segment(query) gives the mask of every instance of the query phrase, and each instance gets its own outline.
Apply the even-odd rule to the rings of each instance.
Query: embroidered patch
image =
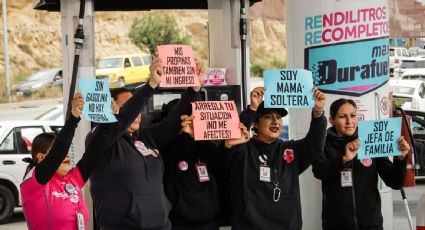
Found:
[[[182,161],[178,162],[178,168],[182,171],[186,171],[188,168],[188,163],[185,161]]]
[[[285,149],[284,152],[283,156],[284,160],[286,160],[288,164],[292,162],[294,159],[294,153],[293,149]]]
[[[79,200],[79,196],[76,194],[71,194],[70,197],[70,201],[73,203],[78,203]]]
[[[372,164],[372,159],[368,158],[363,158],[365,159],[361,159],[360,161],[362,165],[366,167],[370,167]]]
[[[135,146],[138,150],[143,156],[147,156],[152,155],[154,157],[158,157],[158,154],[159,156],[157,149],[153,150],[147,147],[146,146],[143,142],[139,141],[135,141],[134,144]]]

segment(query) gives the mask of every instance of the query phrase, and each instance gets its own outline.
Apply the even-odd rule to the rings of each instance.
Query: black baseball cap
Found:
[[[256,111],[258,115],[258,117],[260,117],[264,115],[269,114],[272,112],[276,112],[282,116],[283,117],[285,117],[288,113],[288,111],[284,108],[264,108],[264,102],[261,102]]]

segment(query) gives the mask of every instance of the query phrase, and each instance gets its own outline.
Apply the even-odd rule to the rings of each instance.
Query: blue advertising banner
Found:
[[[384,157],[393,156],[397,156],[401,155],[401,151],[398,149],[398,145],[397,141],[401,134],[401,117],[397,118],[394,118],[378,120],[360,121],[358,127],[358,134],[360,142],[360,146],[358,152],[358,159],[369,158]]]
[[[83,116],[86,120],[99,123],[111,123],[117,121],[115,117],[112,112],[112,101],[107,80],[91,79],[79,79],[79,92],[83,95],[84,99],[84,105],[82,113]]]
[[[360,96],[378,88],[386,83],[389,79],[389,65],[388,61],[389,45],[389,37],[380,38],[356,41],[327,45],[310,47],[305,49],[305,68],[311,70],[313,74],[314,85],[326,93],[356,96]]]
[[[266,90],[264,97],[264,104],[266,108],[310,108],[314,107],[313,92],[313,83],[312,74],[310,71],[303,69],[281,69],[279,70],[270,70],[264,71],[264,85]]]

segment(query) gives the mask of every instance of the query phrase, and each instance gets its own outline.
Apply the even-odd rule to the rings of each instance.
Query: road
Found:
[[[56,98],[54,99],[49,99],[33,101],[25,101],[16,103],[4,104],[0,104],[0,121],[9,120],[17,120],[32,119],[36,117],[57,105],[62,103],[62,98]]]
[[[410,230],[409,227],[404,203],[402,199],[400,191],[393,190],[393,206],[394,218],[393,222],[394,226],[394,230]],[[416,222],[416,213],[417,203],[422,194],[425,193],[425,180],[421,179],[416,181],[416,186],[411,188],[405,188],[406,196],[409,205],[409,209],[411,214],[414,228],[415,230]]]
[[[31,101],[9,104],[0,104],[0,120],[11,120],[32,119],[46,111],[61,103],[61,99],[47,99],[49,100]],[[394,208],[393,230],[409,230],[408,222],[406,217],[404,204],[399,191],[393,191],[393,210]],[[414,227],[416,222],[415,218],[417,202],[420,198],[421,194],[425,192],[425,180],[417,182],[417,186],[412,188],[405,188],[406,195],[410,205],[410,211],[412,215]],[[0,225],[0,229],[5,230],[17,230],[26,229],[25,219],[22,213],[22,209],[20,207],[8,224]],[[222,228],[227,230],[228,228]]]

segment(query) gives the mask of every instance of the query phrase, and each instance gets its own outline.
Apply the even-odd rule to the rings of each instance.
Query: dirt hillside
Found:
[[[11,76],[25,75],[34,71],[50,67],[61,66],[61,30],[60,26],[61,20],[59,13],[32,10],[32,0],[20,0],[18,1],[8,1],[7,10],[7,23],[9,35],[9,48]],[[128,38],[128,33],[134,18],[142,16],[148,12],[95,12],[95,42],[96,58],[119,53],[133,53],[139,50]],[[285,34],[285,26],[283,21],[255,19],[250,19],[251,39],[251,63],[265,64],[275,57],[283,62],[286,51]],[[207,11],[166,11],[176,18],[180,28],[190,36],[194,44],[196,55],[207,61],[207,24],[208,16]],[[4,78],[4,59],[3,40],[0,38],[0,77]],[[0,35],[4,36],[1,30]]]

